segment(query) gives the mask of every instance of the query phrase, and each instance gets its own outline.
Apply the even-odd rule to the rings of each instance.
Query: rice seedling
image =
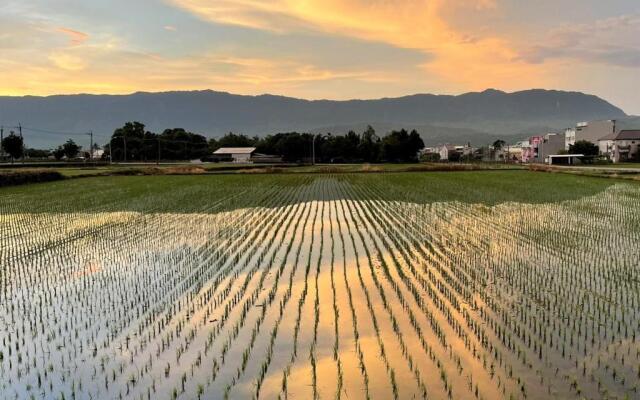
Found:
[[[3,190],[0,200],[0,398],[132,398],[326,398],[637,398],[640,375],[640,264],[637,251],[640,240],[640,187],[632,183],[613,183],[586,194],[584,185],[595,188],[598,182],[579,177],[561,177],[582,183],[535,203],[504,192],[502,202],[482,186],[483,173],[446,174],[449,184],[465,193],[437,193],[443,175],[393,174],[289,176],[147,177],[92,178],[83,181],[101,190],[93,197],[57,182]],[[478,186],[457,186],[456,176],[478,178]],[[525,175],[498,173],[504,179],[520,179]]]

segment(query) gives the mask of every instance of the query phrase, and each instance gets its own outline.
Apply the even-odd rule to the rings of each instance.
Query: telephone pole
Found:
[[[18,124],[19,134],[21,139],[22,145],[22,162],[24,165],[25,161],[25,148],[24,141],[22,133],[22,128],[21,123]]]
[[[315,140],[316,138],[315,133],[312,137],[312,165],[315,165]]]
[[[86,135],[90,136],[90,145],[89,156],[89,160],[92,161],[93,149],[93,132],[91,131],[86,134]]]

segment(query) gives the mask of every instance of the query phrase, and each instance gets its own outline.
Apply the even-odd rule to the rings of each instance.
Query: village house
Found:
[[[522,149],[522,156],[521,161],[524,163],[530,163],[538,161],[538,148],[539,144],[543,141],[543,136],[531,136],[526,142],[525,140]]]
[[[438,148],[438,152],[440,156],[440,160],[443,161],[447,161],[458,158],[459,159],[460,154],[456,148],[456,146],[449,144],[444,144]]]
[[[475,150],[469,142],[465,145],[457,145],[445,144],[438,147],[437,151],[440,156],[440,161],[458,161],[464,157],[472,157]]]
[[[640,159],[639,149],[640,141],[640,130],[622,130],[618,132],[610,134],[601,138],[598,144],[600,153],[606,156],[615,163]]]

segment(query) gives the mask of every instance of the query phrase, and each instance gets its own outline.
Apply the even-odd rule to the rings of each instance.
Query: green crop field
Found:
[[[635,182],[526,171],[481,171],[477,172],[290,174],[90,177],[0,189],[0,398],[93,399],[286,399],[459,399],[638,398],[640,375],[640,185]]]

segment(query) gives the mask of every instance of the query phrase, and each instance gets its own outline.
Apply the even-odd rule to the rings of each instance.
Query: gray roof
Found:
[[[254,147],[222,147],[214,152],[213,154],[221,155],[222,154],[251,154],[257,149]]]
[[[613,132],[597,140],[602,141],[611,140],[615,140],[617,133],[615,132]]]
[[[640,130],[623,130],[619,132],[619,133],[615,138],[615,140],[640,140]]]

